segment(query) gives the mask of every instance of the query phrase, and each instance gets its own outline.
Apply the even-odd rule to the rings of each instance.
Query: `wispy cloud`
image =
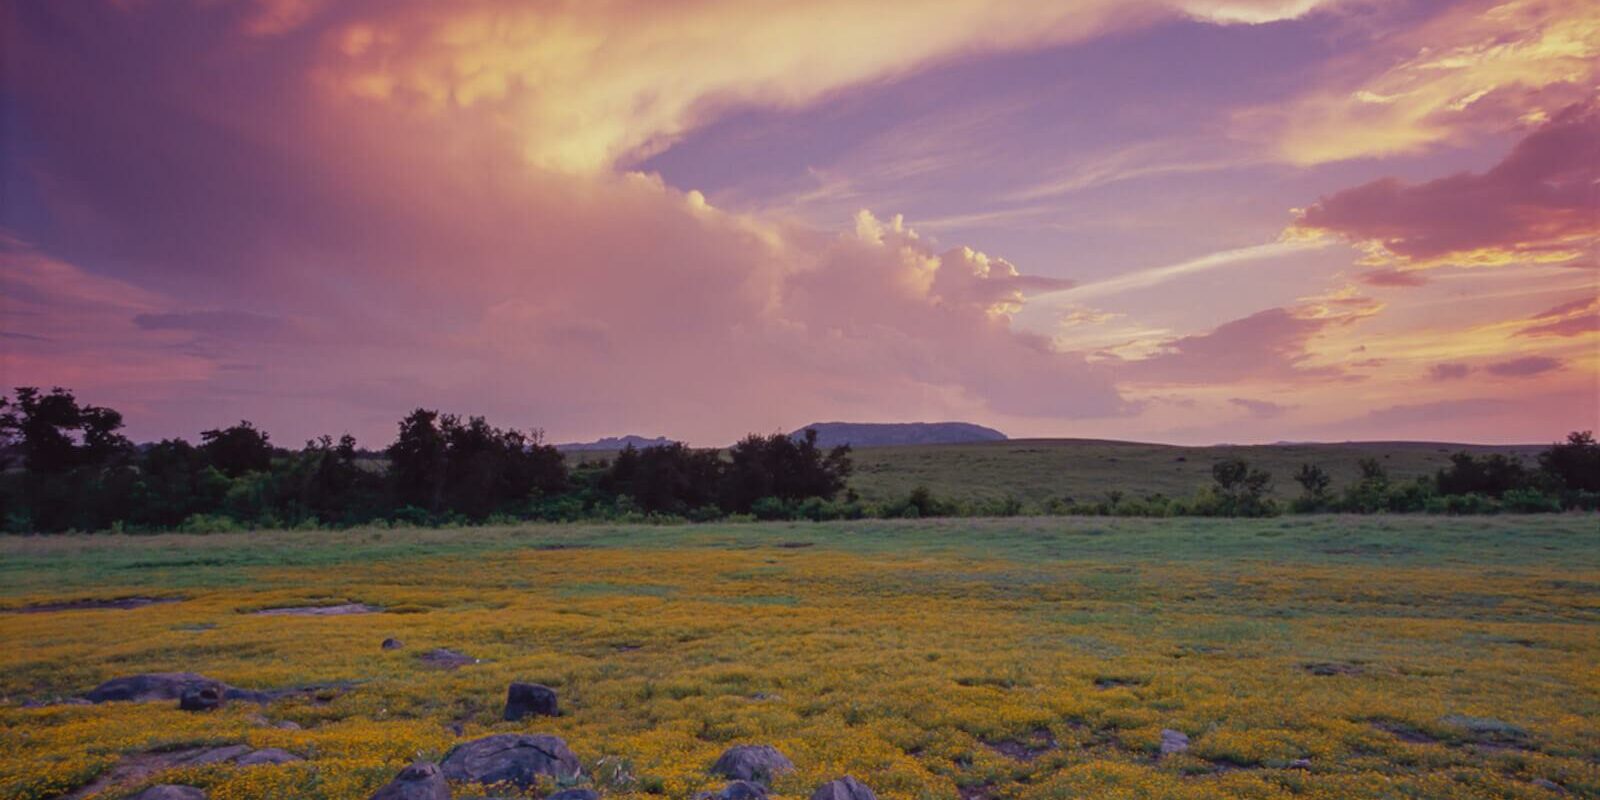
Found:
[[[1084,283],[1064,290],[1039,295],[1035,300],[1053,302],[1074,302],[1157,286],[1183,277],[1327,247],[1331,242],[1317,239],[1300,239],[1279,241],[1218,252],[1174,264],[1139,270],[1103,280]]]

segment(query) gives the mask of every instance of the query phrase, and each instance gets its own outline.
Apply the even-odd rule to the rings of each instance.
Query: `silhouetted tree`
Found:
[[[602,481],[602,487],[613,492],[629,496],[640,510],[653,513],[687,514],[693,510],[715,505],[724,465],[717,450],[694,450],[681,443],[651,446],[640,450],[630,445],[620,452]]]
[[[230,478],[237,478],[247,473],[271,471],[273,449],[265,432],[258,430],[250,421],[242,421],[236,425],[226,428],[203,431],[201,435],[202,442],[199,449],[209,463]]]
[[[438,425],[439,411],[418,409],[399,422],[399,432],[396,441],[385,450],[389,464],[389,479],[398,505],[436,511],[442,506],[446,464],[446,441]]]
[[[776,434],[768,436],[752,434],[729,449],[730,461],[725,470],[720,497],[721,506],[728,511],[748,512],[757,499],[770,497],[785,501],[795,501],[811,497],[831,499],[843,488],[852,468],[849,445],[840,445],[825,453],[816,446],[816,432],[808,428],[799,438]]]
[[[1212,472],[1216,488],[1216,493],[1221,505],[1220,512],[1227,516],[1261,516],[1273,513],[1265,498],[1271,487],[1271,475],[1263,470],[1251,468],[1246,460],[1235,458],[1223,460],[1214,464]]]
[[[1293,479],[1302,487],[1304,495],[1308,498],[1321,498],[1325,497],[1331,483],[1331,477],[1320,466],[1309,464],[1302,464]]]
[[[1600,492],[1600,447],[1591,431],[1574,432],[1570,433],[1565,443],[1556,443],[1538,456],[1541,470],[1553,478],[1569,492]]]
[[[1454,495],[1477,494],[1498,498],[1502,497],[1507,491],[1527,487],[1529,480],[1529,474],[1520,461],[1509,458],[1502,454],[1492,454],[1481,460],[1466,452],[1459,452],[1451,456],[1451,465],[1438,471],[1435,477],[1436,491],[1442,495]]]

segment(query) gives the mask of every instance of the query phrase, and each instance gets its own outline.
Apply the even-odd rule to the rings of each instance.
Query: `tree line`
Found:
[[[1273,475],[1237,458],[1214,464],[1212,483],[1187,499],[1109,491],[1102,500],[1054,499],[1033,508],[1013,497],[982,501],[945,500],[920,487],[901,500],[868,505],[845,486],[852,469],[850,447],[819,448],[813,430],[799,436],[751,434],[725,452],[675,443],[621,451],[610,459],[571,464],[535,430],[499,429],[483,419],[419,408],[398,422],[396,440],[381,451],[361,450],[352,436],[322,436],[297,449],[280,448],[250,422],[200,432],[198,445],[177,437],[137,447],[122,434],[123,416],[113,409],[81,403],[69,390],[23,387],[0,399],[0,523],[9,532],[80,530],[214,530],[403,524],[441,525],[528,520],[704,521],[729,518],[818,520],[867,517],[1012,516],[1024,513],[1137,516],[1269,516],[1281,513],[1453,513],[1536,512],[1600,508],[1600,446],[1589,432],[1576,432],[1540,454],[1535,468],[1500,454],[1481,457],[1459,452],[1436,475],[1393,481],[1377,459],[1362,460],[1358,480],[1336,492],[1329,474],[1319,465],[1305,464],[1292,477],[1302,493],[1284,505],[1272,497]]]
[[[483,419],[417,409],[399,422],[396,440],[381,452],[360,451],[353,436],[319,437],[294,450],[274,446],[267,433],[249,422],[202,432],[198,445],[176,438],[137,447],[122,434],[123,416],[112,409],[80,403],[69,390],[23,387],[0,399],[0,521],[11,532],[78,530],[225,530],[235,528],[350,526],[385,522],[432,525],[494,521],[665,518],[714,519],[733,514],[791,516],[803,507],[833,504],[851,471],[850,447],[818,448],[815,435],[750,435],[727,451],[691,449],[680,444],[622,451],[614,460],[569,466],[558,449],[543,442],[541,432],[497,428]]]

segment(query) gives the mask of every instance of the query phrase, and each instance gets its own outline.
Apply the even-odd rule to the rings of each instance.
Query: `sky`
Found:
[[[88,0],[0,3],[0,386],[68,386],[84,401],[122,410],[134,440],[186,436],[248,418],[286,446],[328,432],[382,448],[410,409],[438,408],[567,441],[637,432],[709,446],[818,421],[972,421],[1021,437],[1089,437],[1182,443],[1375,440],[1545,442],[1600,425],[1600,7],[1585,0],[1073,0],[763,0],[460,0]]]

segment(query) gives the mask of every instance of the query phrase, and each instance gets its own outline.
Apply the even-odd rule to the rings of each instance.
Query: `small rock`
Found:
[[[186,687],[180,696],[179,709],[187,711],[213,711],[225,705],[224,688],[219,684],[198,684]]]
[[[282,749],[276,748],[265,748],[253,751],[237,758],[234,763],[239,766],[274,765],[302,761],[301,757]]]
[[[206,800],[208,796],[206,792],[196,787],[166,784],[149,787],[128,799],[131,800]]]
[[[768,782],[776,775],[794,770],[794,764],[775,748],[765,745],[737,745],[725,751],[711,768],[711,773],[736,780]]]
[[[284,720],[276,723],[273,726],[279,729],[295,731],[302,730],[302,726],[294,721],[288,720]]]
[[[234,762],[252,752],[253,748],[244,744],[235,744],[209,748],[202,748],[188,756],[182,763],[186,766],[227,763]]]
[[[593,789],[585,788],[570,788],[546,796],[543,800],[599,800],[600,794]]]
[[[571,781],[581,775],[581,763],[561,738],[547,735],[501,734],[477,739],[460,745],[451,750],[440,765],[444,776],[452,781],[483,784],[510,783],[522,788],[535,787],[539,775],[545,775],[560,780]]]
[[[845,776],[819,787],[813,794],[810,800],[876,800],[876,796],[871,789],[850,776]]]
[[[527,716],[559,716],[557,693],[544,685],[525,683],[512,683],[509,687],[503,718],[507,721],[515,721]]]
[[[1566,794],[1567,790],[1563,786],[1545,778],[1536,778],[1531,783],[1536,786],[1558,794]]]
[[[452,793],[439,765],[425,762],[419,762],[406,767],[390,782],[376,792],[369,800],[451,800]]]
[[[394,638],[385,638],[381,644],[381,649],[386,650],[392,650],[404,648],[404,644],[401,640]]]
[[[1170,729],[1163,729],[1161,733],[1160,754],[1163,756],[1186,752],[1189,747],[1189,737],[1182,732]]]
[[[1311,768],[1312,764],[1311,760],[1307,758],[1298,758],[1289,762],[1288,767],[1292,769],[1308,770]]]

